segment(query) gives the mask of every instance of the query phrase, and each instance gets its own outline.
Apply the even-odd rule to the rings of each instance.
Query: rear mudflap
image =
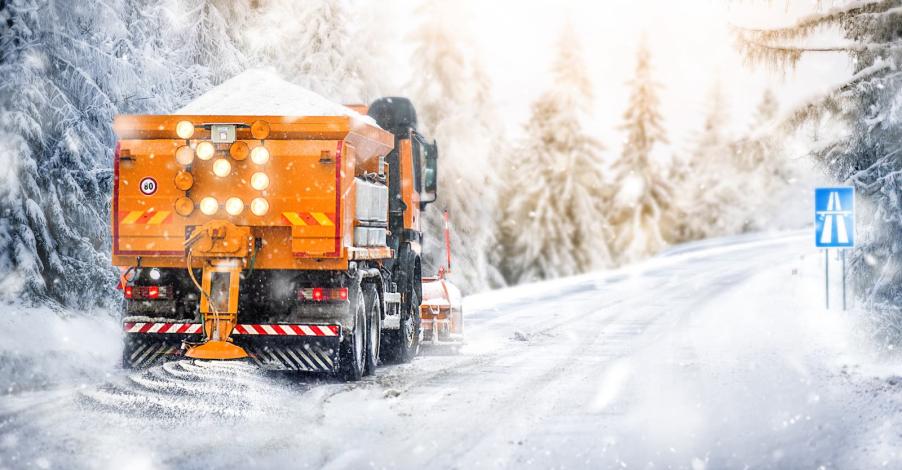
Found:
[[[197,335],[175,334],[171,335],[153,334],[126,334],[123,355],[123,366],[130,369],[147,368],[171,360],[183,358],[182,340],[200,341],[201,337]]]
[[[339,325],[303,324],[238,324],[231,336],[235,344],[244,348],[249,355],[249,361],[267,370],[288,370],[310,372],[335,372],[338,368],[338,360],[341,331]],[[145,323],[127,322],[123,324],[125,334],[124,367],[143,368],[171,360],[183,358],[185,352],[184,343],[199,343],[202,339],[202,329],[200,323]]]
[[[277,337],[261,337],[259,338],[235,338],[235,344],[243,347],[248,353],[252,362],[267,370],[291,370],[307,372],[333,372],[337,370],[338,362],[338,341],[320,338],[298,337],[281,338]]]

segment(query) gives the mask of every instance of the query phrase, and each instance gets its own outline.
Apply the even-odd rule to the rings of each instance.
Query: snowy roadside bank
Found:
[[[727,237],[711,238],[672,246],[651,258],[615,269],[596,271],[564,278],[522,284],[502,289],[481,292],[466,296],[463,301],[465,314],[479,315],[483,312],[501,308],[510,303],[519,303],[552,295],[563,295],[639,276],[643,273],[690,260],[696,256],[708,257],[713,254],[745,249],[756,246],[765,247],[784,243],[788,240],[802,239],[810,236],[810,230],[793,230],[782,232],[766,232],[745,234]]]
[[[622,438],[642,436],[647,446],[684,457],[698,468],[774,467],[779,468],[896,468],[902,458],[898,450],[899,436],[891,431],[902,422],[897,406],[902,396],[899,384],[899,360],[885,355],[869,336],[863,311],[824,308],[823,256],[813,248],[784,263],[772,265],[737,285],[727,278],[713,281],[723,286],[712,299],[698,300],[698,311],[669,325],[666,341],[658,342],[621,364],[621,381],[631,383],[635,404],[620,431]],[[628,448],[625,453],[637,461],[645,457]]]
[[[0,395],[63,385],[71,386],[87,383],[94,383],[107,377],[118,365],[121,352],[121,341],[119,323],[110,315],[102,311],[75,313],[58,312],[46,307],[27,307],[20,305],[8,305],[0,319]]]

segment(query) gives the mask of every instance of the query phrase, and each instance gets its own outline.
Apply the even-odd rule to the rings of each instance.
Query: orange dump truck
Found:
[[[380,358],[409,361],[416,355],[421,337],[419,307],[422,296],[420,213],[435,199],[437,148],[417,131],[414,106],[405,98],[382,98],[368,107],[369,118],[346,116],[125,115],[116,117],[114,128],[118,138],[112,213],[113,262],[123,273],[125,347],[123,357],[124,367],[143,367],[172,358],[230,359],[247,358],[265,368],[338,373],[352,380],[373,372]]]

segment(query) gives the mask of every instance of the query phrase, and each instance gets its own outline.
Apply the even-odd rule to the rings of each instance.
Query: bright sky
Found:
[[[600,135],[613,156],[619,153],[621,134],[618,128],[626,103],[628,90],[625,84],[633,72],[636,46],[644,34],[651,48],[655,76],[662,85],[662,112],[674,152],[683,152],[690,147],[693,134],[700,127],[709,89],[719,80],[729,107],[729,129],[739,132],[745,129],[765,88],[770,87],[776,92],[783,110],[840,82],[850,74],[845,56],[825,54],[804,59],[797,69],[786,74],[745,65],[734,44],[730,25],[772,25],[791,22],[795,16],[809,12],[816,3],[826,8],[831,0],[802,0],[797,2],[766,0],[606,0],[590,1],[568,0],[493,0],[475,3],[468,11],[462,30],[473,36],[494,83],[496,99],[510,130],[517,136],[523,121],[528,117],[530,103],[549,85],[548,70],[559,31],[569,22],[582,36],[585,58],[596,89],[595,116]],[[400,2],[393,7],[404,11],[410,2]]]
[[[729,106],[730,128],[734,131],[744,130],[765,88],[770,87],[777,93],[784,109],[833,85],[848,76],[848,60],[840,55],[814,57],[801,63],[795,72],[783,73],[745,65],[734,44],[731,24],[772,24],[787,20],[797,10],[780,7],[762,8],[761,3],[700,0],[607,0],[594,2],[549,0],[496,0],[482,5],[474,30],[480,36],[495,85],[498,104],[507,115],[526,116],[530,102],[548,86],[547,71],[559,29],[569,20],[584,39],[584,53],[596,90],[596,119],[608,147],[616,152],[622,137],[617,129],[627,102],[628,89],[625,85],[633,72],[636,47],[644,34],[651,48],[655,77],[662,85],[662,114],[676,152],[684,150],[701,124],[709,89],[719,80]]]

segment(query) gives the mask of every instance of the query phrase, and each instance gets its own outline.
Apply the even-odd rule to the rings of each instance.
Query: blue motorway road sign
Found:
[[[854,188],[850,187],[815,188],[815,234],[817,247],[832,248],[844,248],[853,247],[855,242],[854,193]]]

